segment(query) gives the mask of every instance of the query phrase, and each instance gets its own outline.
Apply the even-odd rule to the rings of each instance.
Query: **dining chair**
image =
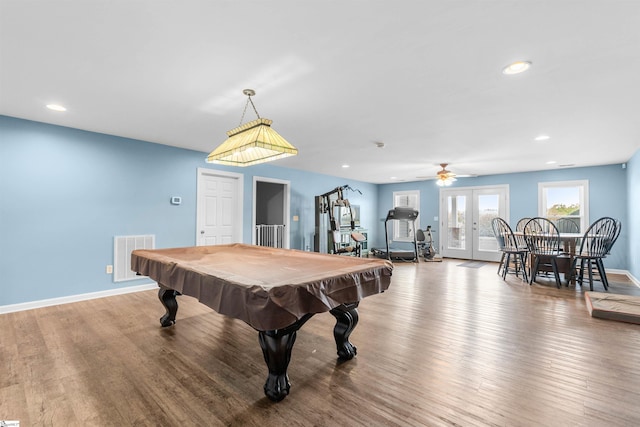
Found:
[[[605,290],[608,290],[608,282],[604,266],[603,260],[609,252],[615,241],[619,235],[618,227],[618,223],[615,219],[608,217],[602,217],[592,223],[582,237],[579,251],[575,254],[571,269],[572,274],[576,274],[578,261],[581,263],[577,277],[577,283],[582,286],[585,273],[588,273],[590,289],[593,292],[594,272],[595,269]]]
[[[609,255],[611,249],[619,237],[621,232],[622,226],[622,224],[620,220],[616,219],[615,221],[616,225],[616,231],[609,245],[608,252],[607,250],[607,255]]]
[[[560,233],[579,233],[580,229],[579,225],[575,219],[569,218],[559,218],[556,223],[557,228]]]
[[[492,220],[492,226],[499,248],[502,253],[502,257],[498,269],[498,275],[502,270],[502,276],[506,281],[506,275],[509,270],[513,256],[514,271],[517,277],[522,270],[524,280],[528,281],[526,269],[526,257],[529,251],[524,247],[518,245],[517,240],[510,226],[504,219],[497,217]]]
[[[553,271],[557,288],[561,287],[558,265],[558,259],[563,258],[570,259],[569,255],[564,253],[560,238],[559,232],[555,224],[547,218],[535,217],[528,221],[524,227],[524,237],[533,261],[529,277],[529,284],[533,283],[541,267],[545,266],[550,267]]]
[[[524,227],[529,220],[531,220],[531,218],[529,217],[524,217],[519,220],[518,221],[516,225],[516,231],[518,232],[522,232],[524,231]]]
[[[522,217],[516,224],[516,229],[514,234],[517,242],[518,247],[525,249],[527,252],[525,259],[524,268],[529,268],[528,263],[529,265],[529,250],[524,237],[524,227],[531,218],[529,217]]]

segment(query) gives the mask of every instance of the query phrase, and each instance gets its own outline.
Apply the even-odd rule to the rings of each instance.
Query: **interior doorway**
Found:
[[[243,174],[219,171],[205,168],[198,168],[197,187],[197,195],[196,246],[236,243],[243,242]]]
[[[499,216],[508,220],[508,198],[509,188],[507,184],[502,186],[479,187],[451,189],[442,189],[440,193],[440,221],[441,225],[440,244],[440,254],[445,257],[486,261],[499,261],[501,256],[491,225],[492,219]]]
[[[290,181],[261,177],[254,177],[253,190],[253,203],[254,207],[253,211],[252,238],[252,243],[258,245],[290,249],[290,231],[289,227],[290,209]]]

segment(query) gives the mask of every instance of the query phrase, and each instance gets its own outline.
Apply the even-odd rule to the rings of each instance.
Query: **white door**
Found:
[[[501,256],[491,225],[492,219],[499,216],[508,220],[508,185],[503,186],[450,189],[442,189],[440,195],[440,216],[441,222],[440,249],[442,256],[455,258],[488,261],[499,261]]]
[[[217,171],[209,169],[202,168],[198,170],[197,203],[197,219],[196,242],[197,246],[235,243],[242,242],[242,222],[243,176],[239,174]]]

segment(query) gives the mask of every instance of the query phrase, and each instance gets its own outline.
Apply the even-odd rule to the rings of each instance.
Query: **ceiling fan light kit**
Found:
[[[448,164],[446,163],[441,163],[442,170],[438,171],[437,174],[436,184],[441,187],[445,186],[449,186],[457,180],[455,174],[447,170],[446,168]]]

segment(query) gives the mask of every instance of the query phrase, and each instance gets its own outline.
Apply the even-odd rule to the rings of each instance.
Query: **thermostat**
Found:
[[[182,197],[173,196],[175,197],[171,197],[170,202],[174,205],[180,205],[182,201],[181,198]]]

